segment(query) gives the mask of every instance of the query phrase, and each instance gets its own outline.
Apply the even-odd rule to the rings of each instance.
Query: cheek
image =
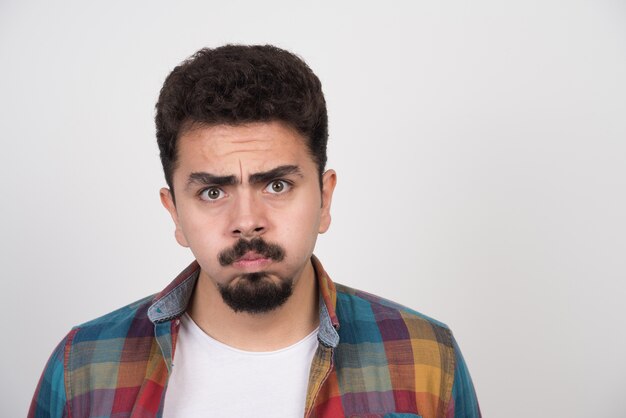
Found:
[[[310,252],[315,243],[320,222],[320,209],[314,205],[303,205],[296,210],[290,211],[289,215],[278,216],[275,221],[277,230],[283,230],[284,234],[283,238],[286,249],[299,252]]]
[[[214,258],[216,254],[223,250],[226,246],[225,240],[221,232],[220,225],[222,225],[222,221],[219,216],[212,215],[210,217],[198,210],[186,210],[180,220],[181,228],[192,252],[197,259],[206,259],[210,257]]]

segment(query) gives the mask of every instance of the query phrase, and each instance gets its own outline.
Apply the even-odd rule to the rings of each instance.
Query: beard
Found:
[[[279,307],[293,294],[293,278],[285,279],[281,279],[279,284],[274,283],[268,279],[266,272],[255,272],[242,275],[234,285],[218,285],[219,290],[223,300],[228,306],[236,312],[245,312],[254,314],[266,313]]]
[[[271,281],[266,272],[253,272],[241,275],[235,284],[218,284],[218,288],[225,303],[236,312],[245,312],[255,314],[268,312],[281,306],[291,295],[293,291],[293,278],[282,278],[278,284]],[[221,266],[230,266],[249,251],[253,251],[265,257],[278,262],[282,261],[285,256],[285,251],[280,245],[269,243],[258,237],[250,240],[239,239],[234,246],[221,252],[218,256],[218,260]]]

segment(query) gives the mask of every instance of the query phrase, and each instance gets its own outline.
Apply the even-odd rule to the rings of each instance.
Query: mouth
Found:
[[[232,265],[237,268],[246,269],[252,269],[256,268],[263,267],[272,262],[273,261],[269,258],[253,251],[249,251],[234,262]]]

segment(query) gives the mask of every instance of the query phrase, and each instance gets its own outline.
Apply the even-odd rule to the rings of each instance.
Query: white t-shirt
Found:
[[[289,418],[303,416],[311,363],[318,345],[317,336],[317,329],[302,340],[288,347],[276,351],[266,352],[250,352],[237,349],[222,343],[205,334],[186,313],[182,316],[174,358],[174,364],[165,395],[164,408],[164,418],[220,417]]]

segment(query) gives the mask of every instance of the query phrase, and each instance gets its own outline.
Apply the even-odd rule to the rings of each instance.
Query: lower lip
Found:
[[[254,268],[263,267],[270,263],[271,263],[271,259],[267,258],[258,258],[260,259],[248,260],[239,260],[233,263],[233,267],[234,266],[238,268]]]

